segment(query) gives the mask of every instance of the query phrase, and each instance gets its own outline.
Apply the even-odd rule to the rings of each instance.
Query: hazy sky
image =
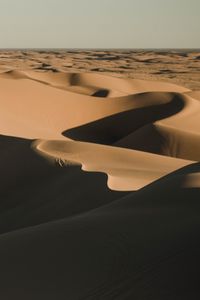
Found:
[[[200,48],[200,0],[0,0],[0,48],[7,48],[12,47],[17,48],[21,47],[29,48],[34,47],[57,48],[61,47],[70,48],[153,48],[187,47]]]

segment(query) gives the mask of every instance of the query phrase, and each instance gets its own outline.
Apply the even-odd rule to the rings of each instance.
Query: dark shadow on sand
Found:
[[[179,112],[183,109],[184,105],[183,101],[180,95],[176,94],[171,101],[171,102],[163,104],[140,108],[131,109],[131,110],[112,115],[90,123],[64,131],[62,134],[67,137],[76,140],[90,142],[105,144],[109,145],[114,143],[119,140],[141,127],[150,123],[173,115]]]

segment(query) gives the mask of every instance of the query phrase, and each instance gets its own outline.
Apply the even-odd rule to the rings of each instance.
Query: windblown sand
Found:
[[[0,209],[0,299],[99,300],[139,300],[200,299],[199,279],[200,273],[199,237],[200,231],[200,72],[200,52],[194,51],[73,51],[38,51],[24,50],[0,51],[0,160],[1,164]]]

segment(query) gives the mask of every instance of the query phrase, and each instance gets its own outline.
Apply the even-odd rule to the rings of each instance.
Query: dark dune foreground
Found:
[[[121,193],[109,191],[106,187],[106,177],[102,174],[94,174],[80,172],[80,166],[74,166],[62,167],[57,163],[50,163],[43,158],[39,156],[31,148],[32,140],[28,140],[12,137],[0,136],[0,162],[2,171],[0,192],[1,198],[0,209],[1,213],[0,224],[0,234],[22,228],[73,216],[106,204],[128,193],[123,192]],[[74,188],[78,184],[78,189]],[[92,199],[96,197],[95,201]]]
[[[23,299],[93,299],[192,299],[199,299],[199,246],[199,189],[195,187],[184,186],[184,181],[189,174],[199,172],[199,165],[195,164],[182,170],[177,174],[172,174],[133,195],[133,193],[101,208],[96,209],[78,216],[6,233],[1,235],[0,244],[2,284],[1,295],[3,299],[11,299],[18,294]]]
[[[161,64],[183,64],[185,69],[198,60],[198,52],[125,52],[121,51],[67,52],[34,51],[1,52],[0,96],[0,163],[1,167],[0,206],[0,298],[4,300],[19,299],[42,300],[46,299],[93,300],[139,300],[200,299],[199,279],[200,275],[200,201],[200,113],[199,90],[194,77],[185,86],[175,85],[178,78],[173,82],[163,82],[167,73],[159,69],[164,75],[160,81],[133,79],[121,73],[122,78],[93,73],[92,69],[111,63],[128,67],[126,61],[131,65],[144,63],[156,68]],[[90,61],[91,72],[62,72],[61,65],[66,71],[71,57],[72,68],[75,60],[86,69]]]

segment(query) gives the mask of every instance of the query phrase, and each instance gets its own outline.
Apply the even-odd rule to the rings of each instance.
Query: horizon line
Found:
[[[143,47],[145,48],[139,47],[133,48],[127,47],[129,48],[121,47],[123,48],[118,47],[108,48],[99,47],[95,48],[96,47],[86,48],[76,47],[72,48],[62,47],[48,47],[18,47],[9,47],[1,48],[0,46],[0,50],[200,50],[200,47],[170,47],[154,47],[156,48],[149,47],[151,48]]]

